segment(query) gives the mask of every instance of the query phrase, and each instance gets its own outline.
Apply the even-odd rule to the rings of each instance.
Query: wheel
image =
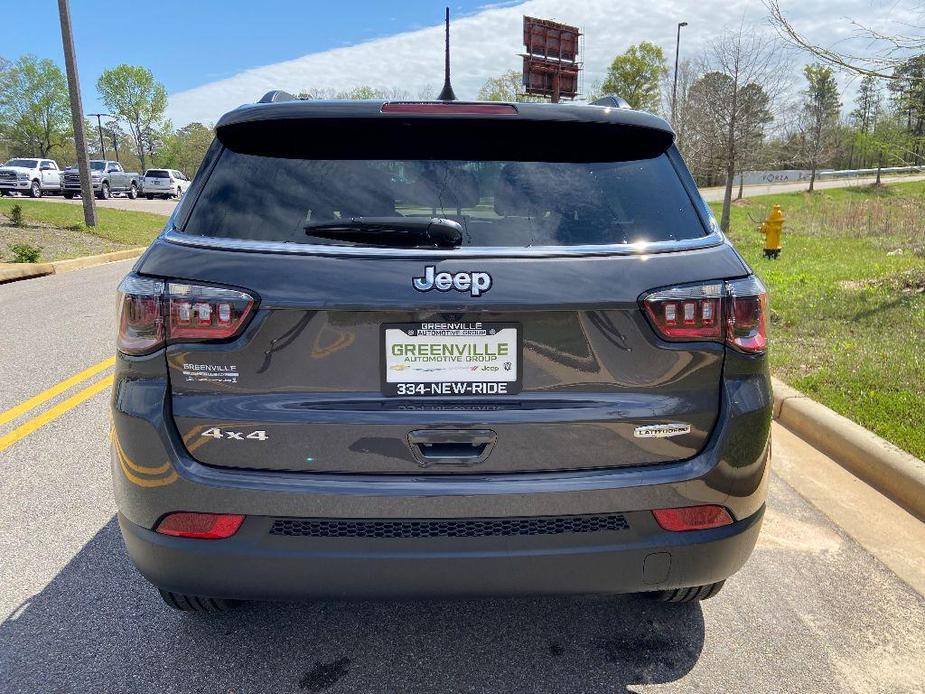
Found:
[[[182,197],[182,193],[183,193],[182,189],[178,186],[176,192],[176,198],[179,199]]]
[[[652,598],[662,602],[682,603],[706,600],[716,595],[723,587],[725,580],[710,584],[655,592],[650,594]]]
[[[103,182],[101,186],[100,190],[97,196],[100,200],[106,200],[110,199],[111,195],[110,187],[108,183]]]
[[[159,589],[159,593],[166,604],[175,609],[186,612],[218,614],[226,612],[239,606],[243,601],[214,598],[176,593]]]
[[[134,200],[138,197],[138,192],[136,184],[133,182],[131,184],[127,194],[129,199]]]
[[[152,200],[154,199],[154,195],[152,194],[146,194],[145,196],[148,200]]]
[[[42,190],[40,184],[37,180],[33,180],[30,187],[29,192],[29,196],[32,198],[40,198],[42,195]]]
[[[74,194],[72,193],[64,193],[63,195],[66,200],[71,200],[74,198]]]

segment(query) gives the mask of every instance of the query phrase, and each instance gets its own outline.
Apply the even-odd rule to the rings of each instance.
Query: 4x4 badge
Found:
[[[444,272],[436,273],[435,266],[426,266],[422,277],[413,278],[412,282],[415,289],[421,292],[425,292],[435,289],[442,292],[453,290],[470,292],[473,297],[478,296],[490,290],[492,283],[492,279],[489,273],[483,272],[464,272],[454,273]]]

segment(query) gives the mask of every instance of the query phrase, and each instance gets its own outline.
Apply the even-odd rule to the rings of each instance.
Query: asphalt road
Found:
[[[925,599],[888,567],[891,558],[878,558],[779,476],[772,478],[768,512],[757,551],[715,599],[694,605],[660,605],[634,597],[524,599],[406,602],[319,602],[307,604],[255,604],[214,619],[170,611],[125,556],[114,513],[107,448],[109,367],[102,370],[0,428],[0,692],[215,692],[223,694],[253,692],[918,692],[925,692]],[[29,398],[113,355],[113,290],[130,261],[0,286],[0,417]],[[775,458],[788,462],[782,472],[813,457],[787,432],[775,431]],[[872,523],[892,516],[875,501],[860,503],[853,518],[869,514]],[[12,443],[10,436],[40,416],[48,422]],[[104,388],[80,401],[78,394],[98,383]]]
[[[144,198],[133,200],[119,196],[106,201],[97,201],[97,205],[110,208],[152,212],[169,216],[177,205],[177,200],[148,200]],[[807,189],[808,184],[804,182],[761,185],[750,185],[743,188],[743,197],[750,197],[780,193],[803,191]],[[854,179],[844,179],[816,182],[817,189],[825,189],[868,185],[875,182],[875,177],[865,177]],[[712,202],[722,201],[725,189],[720,186],[700,189],[705,200]],[[882,182],[887,184],[925,180],[925,175],[883,177]],[[79,198],[69,201],[59,196],[47,196],[45,200],[70,204],[82,204]],[[738,193],[736,188],[733,196]]]

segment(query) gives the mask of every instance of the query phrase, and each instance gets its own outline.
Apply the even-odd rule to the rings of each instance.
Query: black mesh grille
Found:
[[[621,514],[563,516],[531,518],[451,519],[395,520],[308,519],[296,518],[281,518],[274,521],[270,531],[271,535],[301,537],[370,538],[412,538],[526,536],[625,530],[629,528],[626,518]]]

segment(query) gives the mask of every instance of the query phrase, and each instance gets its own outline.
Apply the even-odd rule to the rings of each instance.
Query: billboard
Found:
[[[526,52],[523,56],[523,73],[524,87],[527,94],[549,97],[554,102],[558,102],[560,98],[574,98],[578,93],[581,65],[578,61],[580,31],[577,27],[547,20],[524,16],[523,21],[523,38]]]

